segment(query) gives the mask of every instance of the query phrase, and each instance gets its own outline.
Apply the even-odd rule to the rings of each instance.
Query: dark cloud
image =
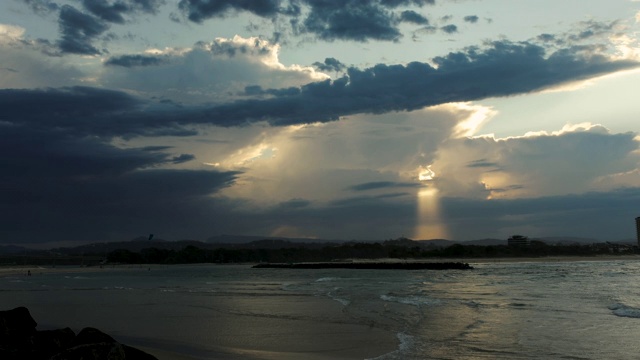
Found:
[[[378,195],[370,196],[363,196],[353,197],[335,200],[330,202],[328,206],[337,207],[349,207],[367,204],[374,204],[379,202],[385,199],[392,199],[410,196],[411,194],[404,192],[398,192],[396,193],[387,193]]]
[[[175,164],[179,164],[188,162],[194,160],[196,157],[192,154],[180,154],[180,155],[172,157],[170,161]]]
[[[381,189],[396,188],[415,187],[419,187],[423,185],[415,183],[407,183],[387,181],[379,181],[377,182],[370,182],[359,184],[349,187],[349,190],[356,191],[364,191]]]
[[[518,184],[514,185],[511,185],[498,188],[493,187],[486,189],[488,190],[492,193],[505,193],[514,190],[520,190],[526,188],[522,185],[516,185]]]
[[[110,22],[122,24],[126,21],[123,16],[123,13],[130,11],[128,4],[122,1],[118,1],[111,3],[107,1],[101,0],[82,0],[83,6],[90,12],[97,17],[105,21]]]
[[[516,199],[473,200],[458,198],[445,198],[441,203],[442,215],[446,220],[446,224],[450,231],[452,238],[463,239],[470,239],[482,237],[506,237],[520,227],[528,235],[537,237],[552,236],[573,236],[595,238],[602,240],[617,240],[633,238],[635,230],[633,226],[634,219],[637,215],[637,205],[640,200],[640,188],[628,188],[610,191],[547,197]],[[464,229],[474,229],[472,234]]]
[[[468,15],[470,16],[466,16],[463,18],[465,22],[473,23],[477,23],[479,19],[479,17],[475,15]]]
[[[225,119],[217,124],[226,126],[252,121],[266,120],[275,125],[336,120],[342,116],[360,113],[382,113],[391,111],[414,110],[422,107],[458,101],[469,101],[495,96],[506,96],[534,91],[572,81],[582,80],[598,75],[636,67],[639,63],[632,61],[613,61],[598,55],[584,56],[568,51],[547,54],[544,48],[528,43],[514,43],[503,41],[493,43],[486,49],[472,48],[433,59],[438,69],[427,64],[415,62],[404,65],[379,65],[363,70],[350,68],[345,77],[332,81],[328,80],[309,84],[301,87],[300,95],[262,101],[249,100],[218,106],[203,110],[201,119]]]
[[[251,86],[247,86],[244,91],[241,95],[256,97],[260,97],[264,95],[270,95],[278,97],[292,96],[300,94],[300,89],[296,87],[287,88],[281,89],[264,89],[258,85],[253,85]]]
[[[371,40],[379,40],[392,41],[398,39],[401,35],[392,12],[379,5],[369,2],[365,4],[353,1],[342,1],[306,0],[311,7],[309,15],[305,18],[299,31],[313,33],[321,39],[329,41],[338,40],[350,40],[364,42]]]
[[[236,12],[246,11],[265,18],[270,18],[276,15],[281,11],[280,6],[281,1],[277,0],[263,0],[259,1],[247,0],[181,0],[178,5],[181,10],[186,14],[191,21],[200,23],[207,19],[215,17],[224,17],[235,11]]]
[[[19,125],[26,121],[31,127],[40,122],[44,125],[67,118],[90,118],[97,115],[113,115],[132,110],[141,105],[140,101],[124,92],[87,87],[70,87],[55,89],[0,89],[0,107],[8,110],[3,115],[4,119]],[[59,122],[56,126],[65,126]]]
[[[6,242],[39,242],[69,240],[88,241],[127,240],[117,235],[151,231],[154,225],[167,231],[172,227],[201,226],[213,220],[198,214],[203,203],[211,202],[210,195],[233,182],[237,173],[228,172],[157,169],[158,166],[192,160],[192,155],[173,155],[158,148],[120,149],[93,137],[78,137],[60,130],[52,131],[22,126],[0,125],[0,169],[0,235]]]
[[[401,21],[420,25],[427,25],[429,22],[427,18],[420,14],[414,11],[410,10],[406,10],[401,13],[400,16]]]
[[[84,13],[69,5],[63,5],[60,11],[59,20],[59,25],[61,34],[61,38],[58,42],[58,46],[63,53],[69,53],[87,55],[94,55],[102,53],[92,45],[92,41],[106,31],[109,27],[106,23],[95,17]]]
[[[81,0],[84,8],[90,12],[95,16],[105,21],[115,23],[121,24],[125,23],[125,16],[133,13],[142,12],[154,14],[157,13],[159,7],[165,3],[165,0],[117,0],[113,1],[99,0]]]
[[[451,24],[442,27],[439,29],[448,34],[452,34],[458,32],[458,29],[456,25]]]
[[[468,163],[466,167],[473,168],[494,168],[499,167],[499,164],[494,162],[489,161],[486,159],[479,159],[481,160],[476,160]]]
[[[276,206],[280,209],[298,209],[307,207],[311,205],[311,201],[303,199],[292,199],[284,202],[282,202]]]
[[[148,103],[123,92],[87,87],[69,87],[54,89],[0,89],[0,107],[7,109],[3,114],[3,120],[15,126],[22,126],[53,131],[64,131],[80,136],[96,136],[103,137],[144,135],[172,135],[176,136],[195,135],[194,131],[185,129],[172,123],[170,112],[166,114],[164,119],[159,118],[157,113],[148,109],[145,112],[143,106]]]
[[[327,239],[350,239],[367,240],[396,238],[415,226],[415,204],[408,202],[404,203],[397,198],[379,199],[374,198],[367,200],[362,198],[357,200],[326,204],[315,202],[306,206],[296,207],[279,206],[259,211],[234,210],[227,219],[224,227],[218,228],[219,234],[229,233],[236,234],[271,234],[279,227],[283,225],[298,229],[301,234]],[[376,224],[375,236],[371,233],[372,224]]]
[[[3,115],[10,122],[32,122],[40,126],[68,127],[82,134],[94,134],[104,136],[115,136],[158,133],[164,131],[173,134],[190,134],[182,126],[190,124],[211,124],[221,126],[241,126],[264,120],[275,126],[337,120],[344,116],[362,113],[381,113],[412,110],[450,102],[471,101],[489,97],[506,96],[536,91],[568,82],[582,80],[616,71],[638,67],[639,63],[628,60],[612,60],[594,53],[584,55],[584,49],[559,51],[549,54],[542,47],[529,43],[514,43],[499,40],[482,49],[474,47],[433,59],[437,68],[425,63],[414,62],[406,65],[378,65],[365,69],[349,68],[345,76],[334,81],[328,80],[308,84],[298,88],[263,90],[257,87],[249,88],[250,92],[270,94],[272,98],[241,100],[220,105],[176,107],[169,104],[162,108],[122,92],[79,87],[73,88],[38,90],[0,90],[0,107],[8,109]]]
[[[325,41],[346,40],[365,42],[371,40],[394,41],[402,36],[398,27],[400,22],[404,22],[422,25],[429,23],[425,17],[411,10],[406,10],[397,15],[396,11],[399,7],[433,5],[434,0],[377,0],[364,2],[357,0],[279,0],[257,1],[245,0],[241,1],[231,0],[180,0],[179,7],[189,20],[199,23],[211,18],[232,16],[240,12],[246,12],[275,21],[280,17],[290,18],[288,23],[296,34],[311,34]],[[282,33],[278,32],[274,34],[279,38]]]
[[[160,65],[166,62],[164,58],[156,56],[150,55],[123,55],[119,56],[110,57],[104,64],[107,66],[119,66],[128,68]]]
[[[554,41],[556,37],[552,34],[548,34],[544,33],[546,34],[541,34],[537,36],[537,38],[539,41],[546,42]]]
[[[386,7],[395,8],[395,7],[415,5],[418,6],[430,5],[434,5],[435,4],[435,0],[380,0],[380,4]]]
[[[338,60],[334,58],[325,58],[325,59],[323,63],[319,62],[314,62],[313,65],[316,68],[321,71],[324,71],[331,72],[329,71],[338,72],[344,71],[347,68],[345,64],[342,63]]]
[[[253,44],[241,44],[223,41],[214,41],[210,43],[197,43],[196,46],[205,47],[214,55],[225,55],[229,57],[234,57],[239,54],[244,54],[265,55],[270,53],[272,47],[269,43],[261,41],[260,39],[255,39]]]

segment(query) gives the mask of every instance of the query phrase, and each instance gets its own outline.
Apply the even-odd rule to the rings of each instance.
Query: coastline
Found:
[[[558,262],[598,261],[633,260],[640,260],[640,254],[627,254],[623,255],[570,256],[521,257],[486,257],[482,258],[466,257],[406,259],[393,258],[375,259],[346,259],[338,262],[364,263],[368,262],[387,263],[411,263],[415,262],[424,263],[433,263],[454,262],[474,264],[489,263],[542,262],[540,263]],[[124,264],[97,266],[86,266],[68,265],[56,266],[24,265],[0,265],[0,277],[27,275],[28,271],[33,275],[49,273],[75,273],[109,271],[117,271],[137,269],[145,270],[170,267],[176,265],[185,266],[215,265],[220,266],[243,265],[250,267],[258,264],[254,263],[238,264],[213,264],[205,263],[203,264]]]
[[[203,296],[201,305],[170,316],[177,318],[197,319],[200,314],[211,319],[215,319],[215,325],[196,321],[197,326],[183,333],[171,334],[165,329],[148,329],[143,325],[157,321],[158,313],[139,311],[129,318],[129,312],[119,313],[110,308],[111,303],[98,314],[89,299],[90,291],[80,292],[75,304],[68,304],[61,294],[50,294],[54,297],[61,296],[58,300],[52,302],[39,300],[40,296],[26,297],[28,293],[11,296],[26,302],[18,304],[34,309],[43,325],[70,326],[75,330],[81,326],[94,326],[114,336],[117,340],[142,350],[161,359],[190,360],[218,358],[230,359],[269,360],[290,360],[303,358],[313,360],[345,359],[350,360],[375,359],[398,350],[402,343],[396,334],[382,328],[374,328],[362,323],[353,323],[350,319],[342,318],[342,305],[331,299],[293,295],[287,296],[286,309],[272,297],[249,298],[233,295],[215,297],[218,304],[215,310],[208,308],[207,298]],[[75,274],[104,272],[166,270],[174,265],[117,265],[81,267],[77,266],[44,267],[40,266],[0,266],[0,278],[26,277],[29,270],[33,276],[56,273],[63,274]],[[376,261],[393,262],[431,261],[436,262],[450,261],[463,262],[471,264],[588,262],[593,261],[629,261],[640,260],[640,255],[605,255],[601,256],[573,256],[518,258],[446,258],[410,260],[400,259],[376,259]],[[160,301],[164,304],[180,303],[181,299],[178,294],[164,292]],[[131,298],[123,298],[123,304],[142,303],[147,300],[134,293]],[[56,312],[68,313],[73,308],[73,318],[64,318]],[[264,315],[259,316],[255,309],[267,305]],[[218,265],[222,266],[245,266],[249,268],[252,264]],[[136,323],[130,324],[119,323],[123,318]],[[182,266],[210,266],[211,264],[179,265]],[[170,330],[174,320],[164,325]],[[302,318],[301,314],[314,314]]]

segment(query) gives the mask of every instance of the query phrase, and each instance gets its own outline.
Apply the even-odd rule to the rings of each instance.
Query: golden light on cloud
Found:
[[[458,123],[454,129],[454,137],[467,137],[474,136],[482,126],[498,113],[491,107],[479,105],[475,105],[468,103],[457,103],[449,105],[454,106],[459,111],[464,111],[470,114],[462,121]]]
[[[418,168],[419,173],[418,176],[419,181],[430,181],[434,179],[436,174],[435,173],[431,168],[431,164],[426,167],[422,167],[422,166]]]
[[[5,24],[0,24],[0,44],[9,43],[22,38],[25,32],[25,29],[21,27]]]
[[[223,165],[227,168],[235,168],[247,166],[256,161],[263,159],[270,159],[275,157],[278,150],[278,148],[266,143],[260,143],[260,144],[248,146],[239,150],[223,161]]]

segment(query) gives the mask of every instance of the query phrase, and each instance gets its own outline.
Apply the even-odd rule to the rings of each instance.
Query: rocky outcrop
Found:
[[[88,327],[81,330],[77,335],[69,328],[41,331],[36,330],[37,323],[31,316],[28,309],[24,307],[19,307],[14,309],[0,312],[0,359],[13,360],[37,360],[41,359],[60,360],[157,360],[155,357],[140,350],[120,343],[108,335],[97,329]]]

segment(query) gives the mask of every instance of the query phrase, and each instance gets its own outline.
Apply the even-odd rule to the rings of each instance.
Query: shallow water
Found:
[[[69,326],[76,330],[86,326],[97,327],[126,343],[177,352],[201,359],[226,358],[232,353],[241,358],[287,358],[459,359],[637,359],[640,346],[640,262],[629,260],[616,261],[504,263],[473,263],[476,269],[469,271],[414,271],[327,269],[322,270],[254,269],[244,265],[154,266],[149,272],[145,266],[114,270],[106,269],[76,273],[48,273],[0,278],[0,306],[5,309],[17,306],[28,306],[41,329]]]

